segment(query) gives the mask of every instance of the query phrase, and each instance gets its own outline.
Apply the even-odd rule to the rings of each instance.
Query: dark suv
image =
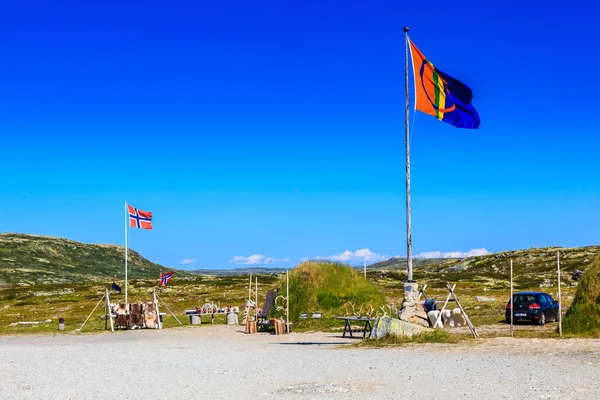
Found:
[[[513,294],[513,308],[510,300],[506,306],[505,316],[507,323],[510,323],[510,310],[513,309],[513,322],[534,322],[540,325],[544,325],[548,321],[558,321],[558,302],[554,300],[551,296],[545,293],[537,292],[520,292]]]

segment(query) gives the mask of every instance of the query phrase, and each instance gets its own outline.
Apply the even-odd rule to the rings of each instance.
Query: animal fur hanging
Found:
[[[128,325],[128,313],[127,304],[123,303],[118,303],[115,308],[116,308],[115,312],[117,317],[116,318],[116,326],[126,328]]]
[[[136,329],[143,328],[144,326],[143,304],[138,302],[139,303],[130,303],[130,312],[128,329]]]
[[[144,323],[146,328],[153,329],[158,329],[158,319],[155,305],[151,302],[146,302],[143,308],[144,310],[143,314],[144,316]]]

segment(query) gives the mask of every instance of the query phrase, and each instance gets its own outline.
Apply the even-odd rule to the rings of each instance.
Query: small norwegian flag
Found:
[[[173,276],[173,272],[168,272],[165,274],[166,273],[161,273],[161,277],[159,285],[161,286],[165,285],[166,286],[168,282],[170,282]]]

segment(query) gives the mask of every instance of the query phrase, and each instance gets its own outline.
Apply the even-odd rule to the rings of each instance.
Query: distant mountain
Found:
[[[124,278],[124,247],[115,245],[99,244],[86,244],[66,239],[60,238],[20,234],[5,233],[0,235],[0,286],[20,284],[66,283],[71,282],[111,280],[116,275],[118,280],[122,282]],[[133,250],[129,249],[128,267],[128,279],[153,278],[159,279],[160,271],[166,271],[171,269],[149,261]],[[178,271],[179,275],[189,276],[188,272]]]
[[[367,266],[367,269],[406,269],[407,265],[407,257],[395,257],[388,260],[372,264]],[[418,267],[425,266],[433,264],[438,264],[442,262],[457,261],[457,259],[452,259],[422,258],[413,258],[413,268]]]
[[[543,285],[549,280],[556,279],[557,263],[557,251],[560,251],[561,271],[565,278],[571,275],[574,270],[578,269],[583,271],[592,261],[600,256],[600,246],[588,246],[576,248],[568,248],[552,247],[505,251],[481,256],[470,257],[462,259],[413,259],[413,272],[415,279],[426,278],[436,278],[442,281],[457,281],[463,279],[481,279],[485,280],[494,279],[505,280],[509,274],[511,258],[513,262],[513,268],[515,279],[522,281],[523,285]],[[399,279],[405,279],[406,263],[406,258],[392,258],[392,259],[370,265],[366,269],[372,273],[380,271],[397,275]]]
[[[286,271],[286,268],[280,268],[249,267],[245,268],[221,269],[202,269],[186,271],[193,274],[202,275],[230,276],[234,276],[254,274],[261,275],[278,274]]]

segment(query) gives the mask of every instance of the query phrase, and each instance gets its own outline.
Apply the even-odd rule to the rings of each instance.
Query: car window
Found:
[[[548,306],[549,304],[547,300],[547,299],[546,295],[540,295],[540,303],[545,306]]]
[[[518,304],[519,303],[532,303],[536,301],[534,295],[514,295],[514,303]]]
[[[545,296],[547,300],[549,305],[551,305],[555,302],[554,301],[551,296],[547,295]]]

